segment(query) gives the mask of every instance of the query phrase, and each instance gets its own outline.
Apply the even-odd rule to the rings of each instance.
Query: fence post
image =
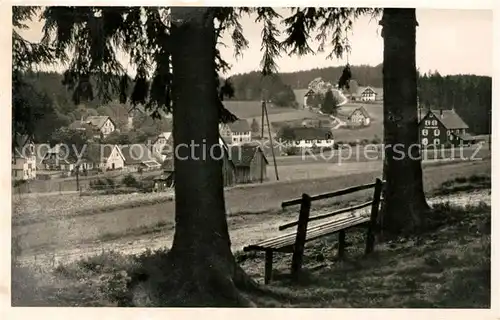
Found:
[[[379,209],[380,203],[380,199],[382,191],[383,184],[381,180],[377,178],[374,190],[373,202],[372,204],[371,211],[370,220],[367,232],[365,254],[369,254],[369,253],[373,252],[374,248],[375,240],[375,232],[377,224]]]
[[[297,231],[292,260],[291,271],[293,280],[298,280],[302,265],[303,255],[306,238],[307,229],[310,211],[311,203],[311,199],[309,195],[303,193],[302,199],[298,222]]]

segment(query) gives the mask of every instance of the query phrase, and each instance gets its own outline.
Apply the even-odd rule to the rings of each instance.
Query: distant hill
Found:
[[[324,81],[336,84],[342,73],[344,66],[335,66],[337,67],[317,68],[309,70],[277,74],[281,80],[282,83],[294,89],[305,89],[309,83],[320,76]],[[382,71],[382,64],[375,66],[363,65],[355,66],[351,66],[352,77],[356,80],[360,86],[382,87],[383,80]],[[244,95],[248,92],[257,91],[261,89],[260,76],[258,72],[252,72],[250,73],[240,74],[230,77],[235,88],[235,100],[246,100]]]

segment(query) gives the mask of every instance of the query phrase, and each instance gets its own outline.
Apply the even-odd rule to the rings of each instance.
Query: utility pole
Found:
[[[267,111],[267,106],[265,101],[263,101],[263,105],[262,106],[265,112],[266,119],[267,121],[268,131],[270,143],[271,150],[274,164],[276,177],[277,181],[279,181],[278,171],[275,156],[273,144],[271,131],[270,126],[269,119]]]
[[[264,116],[265,114],[264,109],[265,99],[265,95],[266,94],[262,93],[262,99],[261,118],[261,147],[264,151],[263,147],[264,143]],[[261,162],[261,173],[260,182],[263,183],[264,173],[264,162]]]
[[[270,146],[274,164],[276,177],[277,181],[279,181],[279,177],[278,172],[277,165],[275,157],[274,148],[273,144],[271,131],[267,108],[266,100],[267,100],[266,90],[264,89],[262,94],[261,115],[261,148],[264,152],[263,144],[264,140],[264,127],[267,123]],[[261,165],[261,183],[263,182],[264,174],[264,163],[262,160]]]

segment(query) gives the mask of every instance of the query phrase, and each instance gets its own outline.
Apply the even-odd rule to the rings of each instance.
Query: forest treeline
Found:
[[[491,77],[471,75],[464,75],[442,76],[435,71],[419,75],[418,92],[421,106],[425,108],[450,109],[454,108],[469,126],[472,133],[479,134],[488,134],[491,123],[490,116],[492,100],[492,82]],[[98,97],[85,104],[76,105],[73,99],[71,91],[63,85],[63,75],[55,72],[37,72],[24,75],[31,86],[25,94],[30,96],[33,101],[43,105],[44,118],[35,125],[37,140],[46,140],[57,129],[83,117],[90,115],[107,114],[111,115],[117,112],[108,110],[110,104],[104,105]],[[336,83],[342,71],[342,67],[328,67],[330,68],[315,69],[290,73],[282,73],[262,79],[259,72],[252,72],[231,77],[231,82],[234,88],[234,100],[261,100],[264,92],[266,98],[278,106],[296,106],[297,104],[293,89],[304,88],[313,80],[320,77],[325,81]],[[379,65],[374,67],[366,66],[352,66],[352,77],[358,82],[359,86],[367,86],[382,87],[382,67]],[[118,94],[112,96],[114,104],[118,104]],[[119,109],[130,108],[129,104]]]
[[[437,109],[454,109],[469,126],[472,133],[477,134],[486,134],[490,132],[491,126],[492,92],[492,78],[487,76],[465,75],[442,76],[435,71],[434,73],[424,74],[419,77],[418,84],[418,91],[420,106],[426,109],[430,108]]]

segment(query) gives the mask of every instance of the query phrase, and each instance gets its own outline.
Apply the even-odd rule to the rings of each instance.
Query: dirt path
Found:
[[[174,231],[171,226],[167,226],[160,232],[133,237],[126,237],[115,241],[103,242],[95,241],[97,242],[78,245],[71,249],[65,249],[59,248],[52,251],[45,251],[41,254],[28,254],[20,257],[20,262],[24,264],[50,266],[55,266],[60,263],[65,263],[76,260],[82,257],[99,254],[100,252],[112,250],[121,252],[125,254],[134,254],[142,252],[147,248],[154,250],[164,247],[170,247]],[[275,213],[253,213],[229,215],[228,220],[233,251],[241,250],[244,245],[279,235],[278,226],[295,219],[295,215],[288,213],[279,214]],[[429,200],[431,204],[450,201],[455,204],[463,206],[482,201],[491,204],[490,190],[484,190],[473,193],[466,193],[443,197],[436,197]]]

